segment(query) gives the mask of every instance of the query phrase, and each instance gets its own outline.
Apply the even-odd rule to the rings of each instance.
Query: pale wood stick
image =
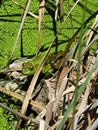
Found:
[[[50,51],[52,46],[53,45],[56,38],[58,34],[57,32],[57,34],[53,41],[50,45],[45,55],[42,60],[35,73],[35,75],[34,75],[29,87],[26,94],[23,104],[21,109],[21,113],[24,115],[25,115],[28,107],[28,105],[32,97],[32,93],[36,84],[38,78],[40,73],[43,66]],[[19,130],[20,126],[22,122],[22,121],[21,119],[18,123],[16,130]]]
[[[29,11],[28,10],[28,14],[35,18],[39,19],[39,16],[38,16],[33,13]],[[24,7],[14,0],[12,0],[12,2],[21,8],[24,9]]]
[[[18,41],[20,35],[25,21],[27,13],[28,13],[29,8],[31,1],[32,0],[27,0],[25,9],[23,14],[21,23],[19,29],[16,39],[14,45],[12,52],[10,56],[8,64],[9,64],[12,58],[17,45]]]
[[[23,101],[25,97],[15,92],[8,90],[3,87],[0,87],[0,91],[9,95],[18,99],[23,102]],[[37,110],[37,108],[41,111],[43,111],[45,108],[45,106],[37,101],[31,100],[30,99],[30,104],[35,107],[36,107]]]

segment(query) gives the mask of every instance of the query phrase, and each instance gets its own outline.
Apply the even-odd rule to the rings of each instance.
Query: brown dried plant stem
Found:
[[[18,1],[12,0],[12,2],[21,8],[25,10],[25,7],[24,7],[17,2]],[[33,17],[37,19],[39,19],[39,17],[33,13],[29,11],[26,13]]]
[[[40,64],[37,69],[33,78],[28,89],[25,97],[24,100],[21,110],[21,114],[25,115],[30,101],[32,98],[32,93],[36,84],[38,78],[40,73],[43,66],[50,51],[52,46],[54,43],[56,36],[53,41],[50,45],[45,56],[43,58]],[[20,119],[16,127],[16,130],[19,130],[20,128],[21,122],[22,124],[22,119]]]
[[[37,49],[36,56],[37,56],[40,49],[42,37],[42,25],[44,14],[45,4],[45,0],[39,0],[40,5],[39,8],[39,23],[38,27],[39,31],[39,35]]]
[[[4,87],[0,87],[0,92],[6,93],[7,94],[15,98],[16,98],[22,102],[23,102],[24,98],[25,97],[17,93],[10,90],[5,89]],[[31,100],[30,102],[30,106],[31,105],[35,107],[39,110],[41,111],[45,109],[45,106],[40,103],[36,101]]]
[[[28,12],[29,7],[31,2],[31,0],[27,0],[26,3],[25,9],[24,12],[21,23],[18,33],[16,38],[12,52],[9,59],[8,64],[9,64],[12,58],[17,45],[19,37],[20,37],[23,26],[26,18],[26,16]]]

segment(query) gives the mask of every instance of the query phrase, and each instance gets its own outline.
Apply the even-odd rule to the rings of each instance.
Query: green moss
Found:
[[[4,110],[0,107],[0,130],[7,130],[8,128],[8,123],[7,119],[4,114]]]
[[[7,125],[7,120],[6,119],[3,115],[3,110],[4,109],[0,108],[0,128],[1,130],[5,130],[5,126],[6,128],[8,124]]]

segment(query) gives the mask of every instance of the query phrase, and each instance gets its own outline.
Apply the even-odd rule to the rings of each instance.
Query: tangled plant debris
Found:
[[[98,128],[98,94],[98,33],[98,11],[94,12],[94,14],[88,10],[88,7],[85,7],[87,3],[85,1],[85,6],[78,0],[70,10],[70,2],[68,3],[70,11],[69,11],[65,19],[63,14],[62,15],[62,20],[60,20],[62,23],[60,30],[63,28],[63,24],[69,16],[73,21],[72,16],[72,12],[75,8],[78,3],[81,6],[85,15],[86,10],[91,16],[85,21],[83,16],[83,23],[74,35],[75,30],[74,29],[73,23],[71,23],[71,28],[74,34],[71,39],[69,38],[65,48],[63,48],[63,53],[58,58],[54,57],[54,62],[51,61],[52,64],[47,67],[53,66],[54,71],[49,71],[50,73],[49,78],[42,70],[47,61],[51,48],[55,45],[55,55],[59,55],[58,46],[58,39],[62,32],[58,32],[57,24],[59,23],[58,13],[64,13],[65,12],[59,12],[60,7],[64,6],[60,4],[64,2],[63,0],[56,1],[55,7],[52,1],[47,0],[48,4],[43,0],[38,4],[40,5],[39,12],[39,16],[35,15],[35,14],[28,11],[30,4],[31,0],[27,1],[25,8],[20,4],[14,0],[11,1],[20,8],[24,8],[24,12],[18,32],[11,55],[9,61],[10,61],[13,56],[20,34],[21,36],[21,43],[23,38],[21,34],[23,30],[23,26],[25,22],[26,16],[28,14],[33,17],[37,19],[39,23],[39,31],[38,46],[36,54],[36,59],[40,53],[40,45],[42,38],[42,28],[45,23],[43,21],[45,8],[49,14],[52,18],[53,25],[53,29],[55,37],[53,41],[49,46],[45,54],[41,60],[40,58],[40,63],[36,64],[36,68],[33,74],[27,75],[23,75],[23,68],[24,64],[29,62],[31,72],[34,67],[32,67],[31,59],[25,58],[21,58],[9,64],[9,66],[0,71],[0,91],[1,96],[5,94],[9,96],[8,102],[8,106],[3,103],[3,97],[1,103],[0,101],[0,106],[13,114],[17,117],[19,117],[19,121],[17,118],[16,130],[19,130],[23,124],[23,129],[54,130],[65,130],[63,129],[70,130],[68,129],[75,130],[94,130]],[[88,30],[87,22],[96,16],[94,23]],[[18,113],[16,109],[12,109],[11,104],[13,100],[17,107],[21,107]],[[21,56],[23,56],[23,50],[21,50]],[[4,3],[1,1],[0,6]],[[19,100],[17,103],[16,99]],[[54,65],[56,67],[54,70]]]
[[[98,38],[97,34],[96,35],[95,31],[97,32],[98,28],[98,14],[94,23],[90,30],[84,34],[82,38],[82,42],[86,40],[86,44],[83,50],[82,51],[81,57],[81,61],[79,64],[80,70],[79,75],[77,75],[77,67],[78,63],[77,58],[77,54],[74,58],[70,58],[74,53],[76,50],[72,48],[73,49],[69,51],[66,56],[68,58],[66,62],[66,57],[64,60],[64,65],[61,71],[60,72],[58,77],[56,77],[57,71],[54,74],[51,78],[45,79],[41,79],[37,86],[35,88],[33,92],[31,104],[32,106],[32,110],[36,112],[37,114],[36,118],[30,119],[27,116],[26,119],[28,120],[27,125],[29,128],[29,125],[33,125],[37,126],[35,120],[39,122],[36,129],[40,130],[44,127],[44,130],[51,130],[55,129],[60,130],[62,127],[67,130],[71,128],[73,128],[73,130],[83,130],[81,129],[90,130],[95,130],[98,126],[98,121],[97,117],[98,113],[98,98],[98,88],[97,84],[98,80],[98,48],[96,48],[92,53],[91,48],[93,44],[97,44]],[[29,59],[23,59],[16,61],[12,64],[9,65],[9,68],[7,68],[1,71],[1,73],[6,73],[6,76],[10,77],[8,80],[5,80],[0,82],[0,86],[3,86],[6,90],[0,87],[0,91],[7,93],[7,89],[8,89],[10,95],[12,96],[16,95],[16,91],[17,92],[22,96],[21,99],[25,97],[26,91],[21,89],[21,91],[25,91],[24,94],[14,90],[17,90],[16,86],[19,88],[18,84],[16,85],[17,81],[21,83],[21,85],[26,84],[23,81],[27,80],[27,76],[22,75],[21,71],[22,69],[22,64],[28,60]],[[76,90],[76,85],[77,77],[78,76],[79,76],[78,81],[77,88]],[[10,86],[10,87],[6,89],[6,84]],[[12,76],[13,78],[13,84],[11,78]],[[20,115],[23,119],[25,118],[21,116],[23,114],[20,114]],[[14,89],[13,90],[9,88],[12,87]],[[13,91],[13,94],[10,92]],[[8,108],[6,109],[10,111]],[[10,84],[7,83],[10,82]]]

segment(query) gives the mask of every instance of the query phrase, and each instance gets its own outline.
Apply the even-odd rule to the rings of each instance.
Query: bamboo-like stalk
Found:
[[[38,42],[36,56],[37,56],[41,45],[42,35],[42,25],[44,14],[45,4],[45,0],[39,0],[40,5],[39,8],[39,20],[38,27],[39,31],[38,34],[39,32]]]
[[[26,18],[26,16],[28,12],[29,7],[31,2],[31,0],[27,0],[24,12],[21,23],[19,29],[15,42],[13,48],[12,52],[9,59],[8,64],[9,64],[12,58],[17,45],[19,37],[20,37],[23,26]]]

